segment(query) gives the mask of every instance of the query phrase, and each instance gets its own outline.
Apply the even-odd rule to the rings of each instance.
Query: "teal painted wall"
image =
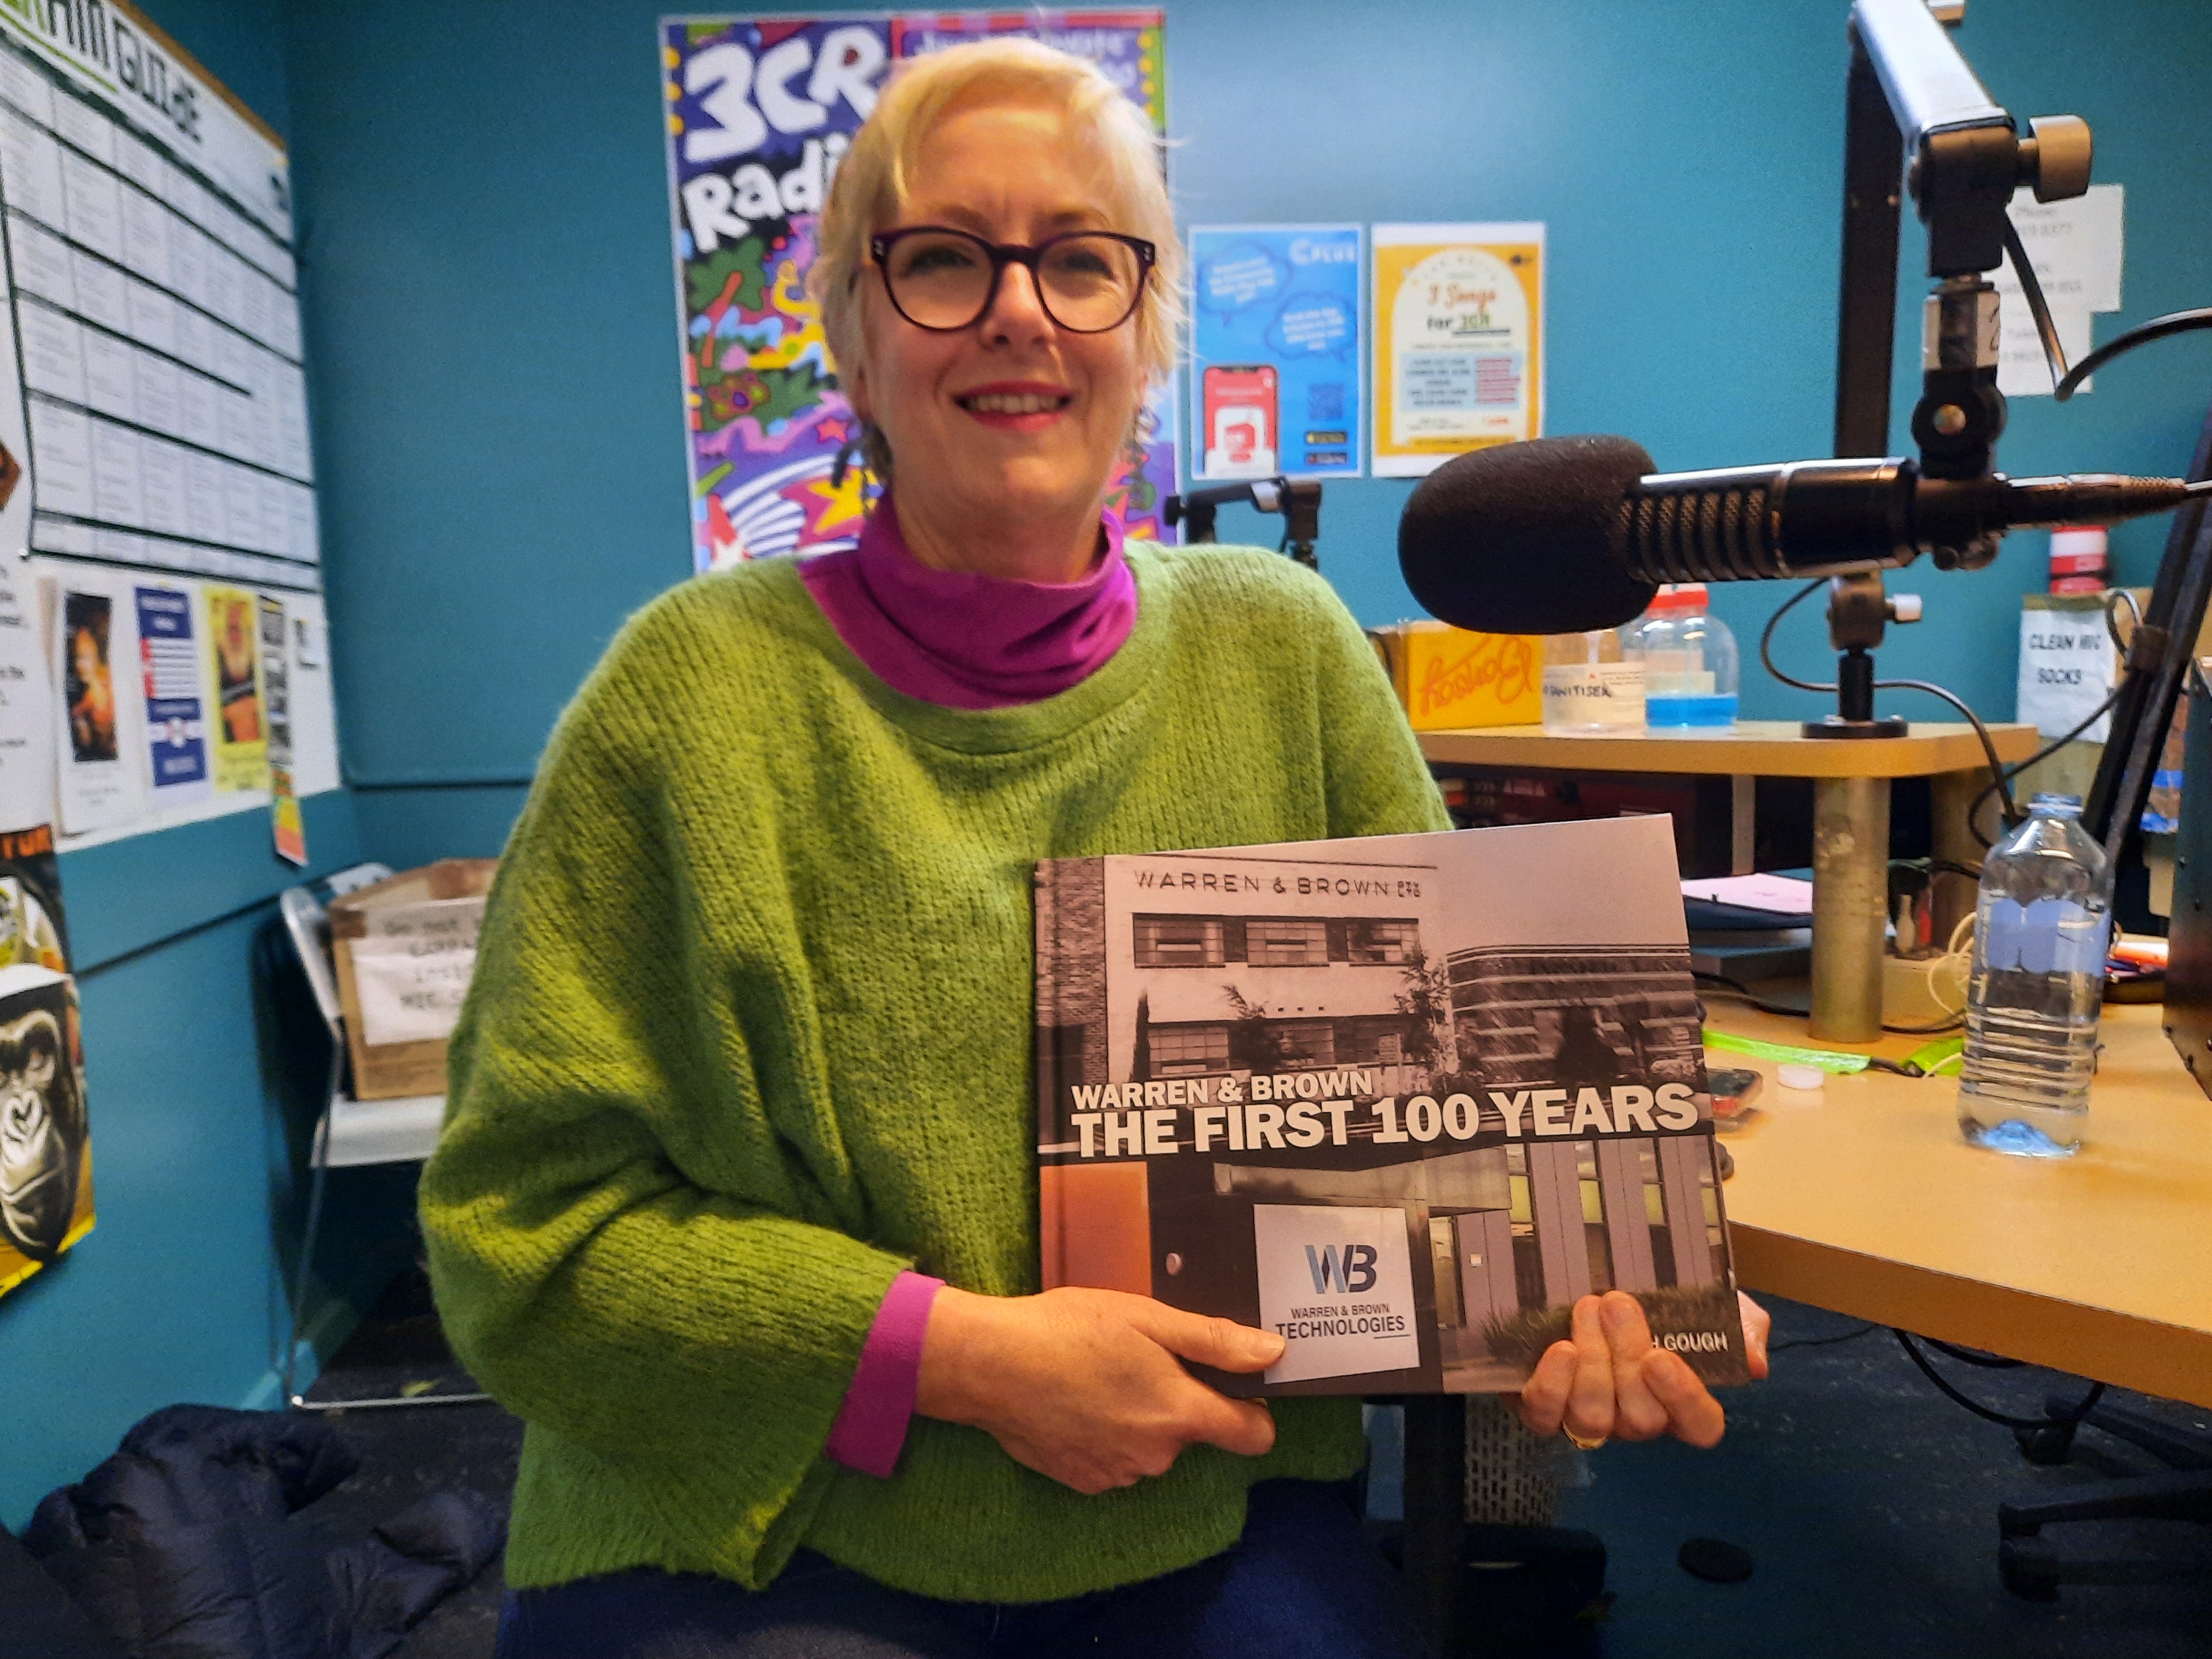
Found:
[[[399,0],[374,8],[298,0],[285,7],[341,689],[364,825],[441,850],[492,852],[520,795],[515,787],[404,789],[526,777],[556,711],[629,609],[686,574],[682,429],[653,27],[659,0],[555,0],[529,13]],[[1180,0],[1168,8],[1175,185],[1185,220],[1540,218],[1551,225],[1549,428],[1632,434],[1669,468],[1823,454],[1831,434],[1845,0],[1527,7],[1491,0],[1404,0],[1358,15],[1314,0]],[[2100,178],[2129,185],[2128,310],[2102,332],[2212,296],[2212,259],[2195,205],[2212,185],[2212,127],[2201,119],[2201,73],[2212,64],[2212,9],[2179,0],[2112,10],[2075,0],[1977,0],[1963,42],[1996,98],[2020,113],[2078,112],[2096,127]],[[2009,470],[2179,470],[2202,417],[2212,343],[2190,341],[2116,368],[2071,405],[2021,400],[2002,457]],[[1929,623],[1893,633],[1886,667],[1945,679],[1992,716],[2010,717],[2019,595],[2040,585],[2044,538],[2021,535],[1990,572],[1899,577],[1928,597]],[[1361,480],[1328,487],[1322,568],[1370,623],[1413,612],[1395,568],[1395,525],[1407,484]],[[2164,529],[2156,520],[2115,532],[2122,575],[2148,580]],[[1897,434],[1917,389],[1917,279],[1905,283]],[[1783,595],[1757,584],[1723,592],[1717,608],[1747,637]],[[1816,606],[1802,607],[1782,636],[1801,672],[1826,664]],[[1782,715],[1820,702],[1747,675],[1748,713]],[[1223,532],[1273,540],[1276,522],[1244,513]]]
[[[167,0],[160,20],[292,140],[335,660],[350,793],[318,804],[310,824],[319,866],[496,852],[557,711],[628,611],[688,574],[682,425],[653,27],[661,0],[549,0],[532,8],[320,0]],[[1491,0],[1406,0],[1355,14],[1312,0],[1171,0],[1169,81],[1185,220],[1543,218],[1552,227],[1550,429],[1626,432],[1673,468],[1821,454],[1830,433],[1844,0],[1531,7]],[[70,1261],[0,1304],[0,1373],[40,1405],[40,1436],[0,1440],[0,1520],[99,1456],[140,1412],[176,1398],[237,1403],[261,1387],[277,1345],[302,1114],[313,1112],[313,1056],[282,990],[252,990],[271,894],[284,883],[255,817],[71,857],[64,877],[88,962],[85,993],[102,1224]],[[2212,63],[2212,11],[2192,1],[1977,0],[1963,42],[1997,100],[2018,113],[2079,112],[2097,129],[2100,179],[2129,186],[2128,309],[2099,334],[2212,297],[2212,250],[2200,233],[2212,157],[2200,86]],[[2113,368],[2072,405],[2018,402],[2002,459],[2010,471],[2179,469],[2212,391],[2212,342],[2181,342]],[[2042,538],[2022,536],[1989,573],[1900,578],[1928,596],[1929,623],[1893,634],[1887,668],[1944,679],[1994,716],[2010,714],[2018,596],[2041,585]],[[1323,568],[1366,622],[1408,614],[1394,556],[1405,484],[1332,483],[1323,516]],[[357,1285],[369,1285],[404,1237],[404,1171],[350,1177],[331,1237]],[[2123,579],[2148,580],[2164,532],[2157,520],[2114,532]],[[1744,586],[1717,602],[1747,641],[1781,592]],[[1897,432],[1912,397],[1918,282],[1906,281]],[[1748,712],[1781,715],[1818,705],[1751,676]],[[1801,669],[1824,662],[1814,617],[1784,634]],[[1252,516],[1224,534],[1274,537]]]
[[[21,1406],[0,1444],[0,1522],[20,1528],[39,1496],[94,1464],[139,1416],[173,1401],[272,1404],[301,1209],[301,1170],[326,1054],[315,1015],[275,934],[273,895],[300,878],[273,854],[267,815],[253,811],[64,855],[61,875],[82,991],[98,1220],[75,1250],[0,1301],[0,1373]],[[313,1302],[326,1345],[392,1270],[404,1242],[413,1171],[403,1167],[334,1178],[326,1282]],[[280,131],[286,108],[276,8],[176,2],[156,19]],[[363,857],[351,794],[341,790],[307,802],[307,828],[318,874]]]

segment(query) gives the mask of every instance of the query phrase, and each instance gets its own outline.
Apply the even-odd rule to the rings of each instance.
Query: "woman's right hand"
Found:
[[[984,1429],[1018,1462],[1081,1492],[1093,1495],[1166,1473],[1185,1446],[1203,1443],[1254,1457],[1272,1449],[1276,1429],[1263,1401],[1231,1400],[1189,1376],[1177,1357],[1234,1373],[1257,1373],[1280,1358],[1284,1340],[1267,1332],[1176,1309],[1147,1297],[1112,1291],[1060,1288],[1020,1298],[981,1296],[947,1286],[934,1298],[924,1340],[915,1408],[924,1415]]]

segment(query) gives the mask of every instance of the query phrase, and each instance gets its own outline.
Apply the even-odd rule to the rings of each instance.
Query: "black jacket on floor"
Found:
[[[288,1518],[356,1472],[359,1460],[332,1428],[316,1418],[180,1404],[151,1414],[127,1432],[118,1450],[79,1483],[51,1492],[40,1504],[22,1542],[103,1631],[142,1659],[383,1659],[440,1598],[472,1579],[504,1545],[504,1522],[496,1506],[474,1492],[442,1492],[414,1504],[360,1541],[336,1547]]]

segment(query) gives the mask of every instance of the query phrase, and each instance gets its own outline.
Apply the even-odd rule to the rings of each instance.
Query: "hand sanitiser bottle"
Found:
[[[1542,726],[1547,732],[1640,733],[1646,721],[1642,663],[1626,659],[1620,630],[1607,629],[1545,637],[1541,691]]]
[[[2080,825],[2081,799],[2070,795],[2037,794],[2027,820],[1985,855],[1980,880],[1966,1016],[1966,1036],[1958,1106],[1962,1132],[1974,1145],[2026,1157],[2063,1157],[2079,1150],[2095,1057],[2110,927],[2110,881],[2105,854]]]

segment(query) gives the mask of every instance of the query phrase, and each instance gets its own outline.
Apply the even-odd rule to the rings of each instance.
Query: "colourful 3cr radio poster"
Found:
[[[1543,394],[1542,304],[1546,227],[1540,222],[1374,225],[1372,231],[1375,327],[1373,472],[1379,477],[1424,477],[1454,454],[1541,435]]]
[[[1036,37],[1098,62],[1164,132],[1164,22],[1159,11],[709,16],[664,20],[660,30],[690,476],[694,564],[700,571],[774,554],[823,552],[854,544],[867,504],[866,476],[857,465],[833,481],[836,461],[857,428],[830,362],[817,306],[806,291],[819,216],[839,162],[896,61],[975,39],[1006,33]],[[1121,479],[1114,501],[1134,536],[1170,539],[1160,511],[1176,483],[1173,387],[1161,387],[1152,400],[1150,441]]]
[[[1192,407],[1196,434],[1192,476],[1203,479],[1357,476],[1362,471],[1362,341],[1363,238],[1358,225],[1267,226],[1194,227],[1191,233],[1193,283]]]

